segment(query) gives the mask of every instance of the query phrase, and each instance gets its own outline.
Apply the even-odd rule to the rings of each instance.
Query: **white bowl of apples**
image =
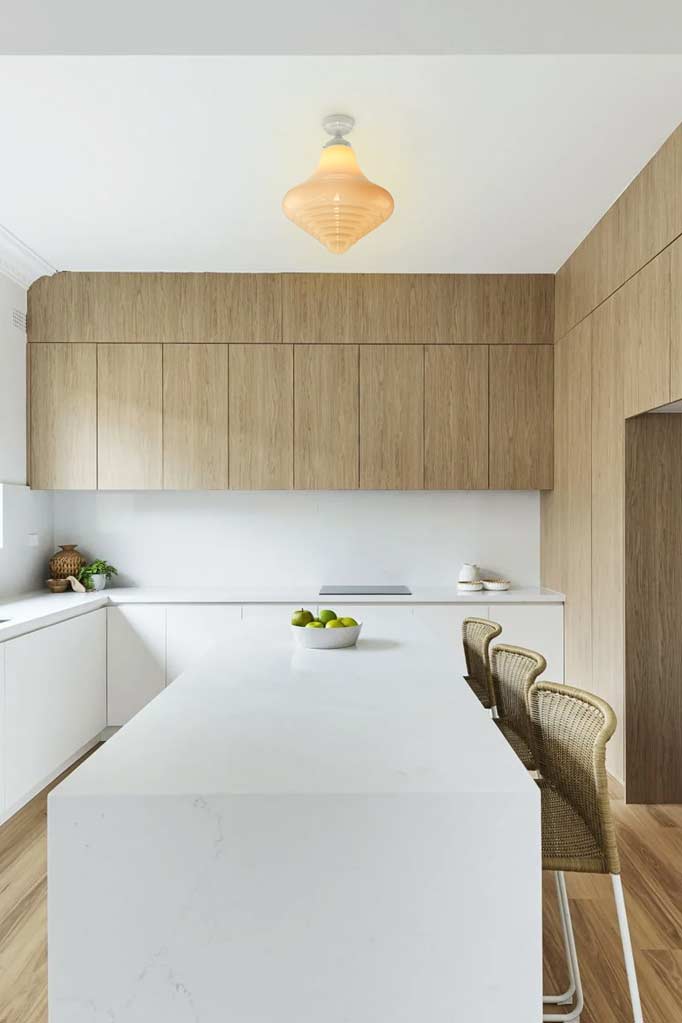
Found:
[[[331,609],[322,609],[316,618],[310,610],[300,608],[292,615],[290,628],[295,638],[301,646],[308,649],[323,650],[352,647],[356,644],[363,625],[351,617],[340,617]]]

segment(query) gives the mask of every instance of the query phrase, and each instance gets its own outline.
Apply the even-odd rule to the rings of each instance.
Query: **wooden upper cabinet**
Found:
[[[97,348],[98,372],[98,489],[160,489],[162,485],[162,346],[149,344],[99,344]]]
[[[629,281],[612,297],[618,308],[618,319],[621,326],[624,361],[624,418],[645,412],[670,401],[670,377],[671,253],[668,249],[655,258]]]
[[[282,336],[284,341],[296,343],[482,343],[549,342],[553,340],[554,318],[554,275],[319,274],[286,274],[282,284]]]
[[[424,386],[424,346],[369,345],[360,349],[360,486],[364,489],[422,489],[424,480],[423,451]]]
[[[231,345],[229,349],[229,451],[230,485],[231,489],[248,490],[291,489],[293,485],[293,354],[291,345]]]
[[[359,481],[359,353],[356,345],[299,345],[294,347],[294,398],[295,418],[294,445],[294,484],[296,489],[306,490],[325,489],[357,489]]]
[[[35,489],[94,489],[97,485],[97,364],[96,345],[48,343],[29,346],[29,450],[30,484]]]
[[[489,408],[489,485],[491,489],[550,489],[553,484],[553,347],[548,345],[503,345],[490,347]]]
[[[488,347],[467,345],[439,346],[425,346],[424,443],[424,489],[488,489]]]
[[[228,469],[228,346],[216,344],[168,344],[163,346],[163,484],[165,489],[192,490],[227,489],[229,484]]]

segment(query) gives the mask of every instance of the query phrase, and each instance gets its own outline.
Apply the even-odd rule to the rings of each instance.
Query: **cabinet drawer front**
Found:
[[[165,687],[165,607],[156,605],[131,605],[107,608],[107,724],[111,726],[123,725]]]

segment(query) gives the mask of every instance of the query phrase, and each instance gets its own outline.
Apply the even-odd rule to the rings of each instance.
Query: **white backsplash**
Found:
[[[538,492],[62,492],[54,495],[54,543],[78,543],[88,557],[104,557],[120,569],[119,585],[286,585],[290,583],[401,583],[438,586],[455,584],[461,562],[475,562],[511,579],[515,585],[539,586],[540,505]]]

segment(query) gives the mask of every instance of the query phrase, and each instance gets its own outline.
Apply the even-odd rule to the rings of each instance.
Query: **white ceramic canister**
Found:
[[[478,565],[465,563],[461,567],[458,578],[458,582],[474,582],[479,580],[479,569]]]

